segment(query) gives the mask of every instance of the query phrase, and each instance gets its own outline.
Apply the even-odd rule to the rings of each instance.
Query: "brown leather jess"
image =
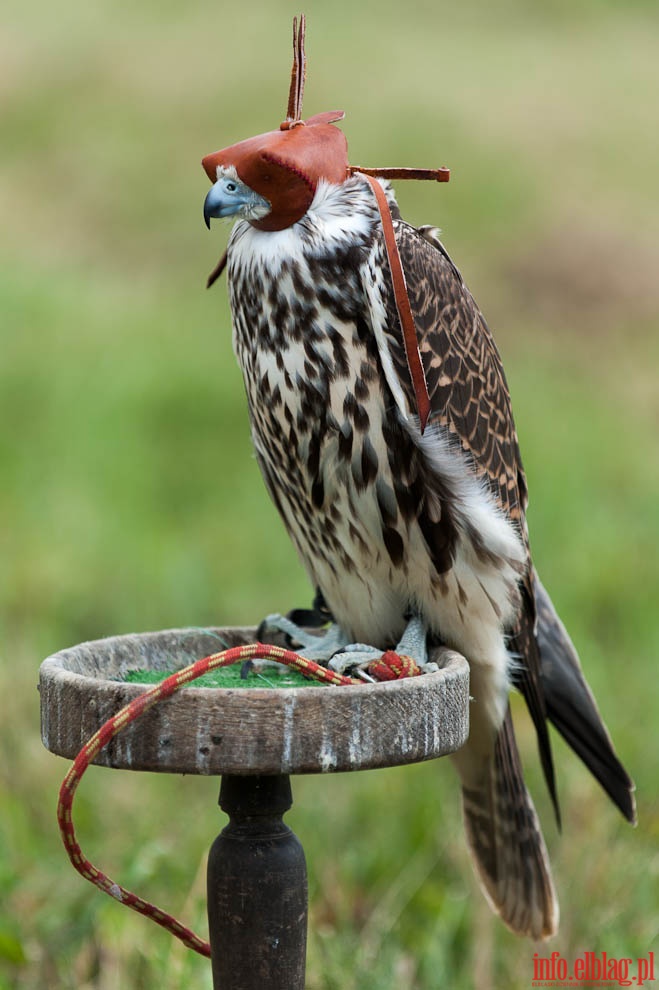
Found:
[[[416,400],[421,432],[424,431],[431,408],[425,375],[419,350],[416,327],[411,309],[407,287],[393,227],[393,222],[384,190],[376,178],[369,174],[364,174],[364,178],[369,182],[375,195],[382,223],[385,244],[391,275],[397,311],[402,330],[407,363],[413,386]]]
[[[430,180],[444,182],[449,181],[450,169],[368,168],[348,165],[346,137],[334,124],[345,116],[343,111],[324,112],[303,120],[301,115],[306,69],[304,43],[306,22],[303,14],[298,27],[297,17],[293,22],[293,63],[286,118],[278,129],[243,141],[204,157],[202,164],[211,182],[216,182],[218,167],[233,167],[241,181],[271,203],[271,211],[262,219],[248,221],[256,228],[266,231],[282,230],[301,220],[310,208],[320,180],[339,185],[356,174],[362,174],[374,193],[381,220],[397,312],[403,337],[407,363],[414,391],[421,432],[425,429],[430,412],[430,401],[418,343],[417,333],[386,195],[377,178]],[[207,280],[208,288],[216,281],[226,266],[226,251]]]

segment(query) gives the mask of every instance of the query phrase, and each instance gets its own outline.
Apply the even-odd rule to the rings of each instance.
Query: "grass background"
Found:
[[[0,988],[35,990],[210,987],[209,967],[155,928],[94,891],[73,873],[59,844],[53,809],[66,764],[40,747],[36,685],[39,660],[63,646],[109,634],[174,626],[250,622],[308,600],[310,592],[252,460],[241,381],[232,357],[225,287],[202,288],[227,236],[217,225],[208,236],[200,216],[207,183],[198,163],[202,154],[277,125],[286,102],[291,4],[99,0],[5,0],[0,37],[0,830]],[[536,563],[575,639],[619,751],[638,783],[639,828],[629,829],[560,741],[555,742],[565,827],[558,837],[540,779],[531,730],[516,704],[521,747],[546,830],[562,905],[561,933],[550,946],[570,959],[585,950],[637,957],[659,947],[659,804],[657,800],[659,450],[658,325],[659,13],[651,0],[522,0],[350,3],[309,0],[307,113],[341,107],[354,164],[451,165],[451,184],[401,188],[403,211],[412,222],[436,223],[496,333],[509,376],[532,496],[530,523]],[[314,990],[419,990],[530,986],[534,945],[513,938],[489,913],[476,888],[463,844],[456,783],[448,766],[426,765],[365,774],[297,780],[290,822],[303,841],[309,860],[311,906],[308,986]],[[82,844],[112,875],[204,930],[204,853],[221,824],[216,781],[113,773],[92,769],[77,803]]]

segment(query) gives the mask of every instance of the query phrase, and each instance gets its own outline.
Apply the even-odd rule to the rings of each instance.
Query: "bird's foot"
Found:
[[[258,631],[259,639],[266,639],[274,634],[284,634],[292,647],[299,655],[331,669],[340,674],[357,676],[364,680],[373,680],[366,671],[369,664],[382,657],[382,650],[367,644],[351,643],[349,638],[337,623],[331,622],[322,633],[311,632],[308,628],[302,628],[292,617],[273,613],[264,619]]]
[[[276,633],[284,633],[300,655],[330,668],[340,674],[349,674],[368,681],[376,680],[368,672],[368,667],[375,662],[381,661],[383,654],[382,649],[368,644],[351,642],[345,633],[337,623],[332,622],[321,636],[302,628],[286,616],[276,614],[266,617],[259,628],[259,639],[266,639]],[[412,659],[423,674],[438,670],[437,665],[428,661],[427,630],[424,622],[419,617],[412,617],[393,653],[399,657]]]
[[[393,651],[387,651],[383,654],[382,650],[365,644],[357,643],[349,644],[331,658],[328,665],[332,669],[340,673],[353,672],[360,676],[359,670],[367,674],[369,665],[382,660],[388,654],[399,658],[412,660],[421,673],[430,673],[438,670],[437,664],[429,661],[427,643],[427,627],[421,618],[414,616],[409,621],[400,640]]]
[[[307,626],[303,627],[293,620],[301,613],[297,610],[288,616],[277,614],[271,614],[264,619],[258,629],[259,640],[267,640],[271,637],[280,637],[283,632],[288,643],[299,655],[328,667],[331,659],[348,646],[349,639],[337,623],[332,622],[320,633],[311,631]]]
[[[412,673],[430,674],[439,669],[436,663],[431,663],[428,659],[428,633],[425,622],[417,616],[413,616],[408,622],[404,632],[395,648],[384,653],[375,647],[362,643],[350,643],[332,657],[327,665],[340,674],[350,673],[365,680],[387,680],[393,677],[408,676]]]

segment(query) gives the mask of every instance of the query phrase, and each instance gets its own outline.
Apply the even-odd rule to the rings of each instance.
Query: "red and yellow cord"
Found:
[[[60,788],[57,815],[62,839],[71,863],[83,877],[124,905],[156,922],[180,940],[189,948],[210,958],[210,945],[172,916],[118,884],[97,868],[84,856],[76,837],[72,815],[74,796],[84,773],[99,753],[117,734],[147,711],[206,673],[239,662],[257,659],[270,659],[286,665],[312,678],[331,685],[340,686],[363,684],[363,681],[341,675],[295,653],[277,646],[256,643],[234,647],[201,659],[173,674],[160,683],[147,690],[122,708],[99,729],[80,750]],[[379,660],[369,664],[369,674],[378,681],[418,675],[421,671],[412,659],[389,651]]]

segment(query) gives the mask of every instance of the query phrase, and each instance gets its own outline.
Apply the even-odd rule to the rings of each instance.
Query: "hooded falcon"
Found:
[[[343,112],[323,113],[303,121],[304,18],[294,28],[294,61],[287,115],[280,128],[209,155],[202,162],[212,185],[204,203],[204,216],[235,219],[226,252],[211,280],[226,266],[233,323],[234,349],[244,377],[254,446],[263,478],[321,601],[334,621],[324,637],[295,636],[310,655],[345,665],[392,647],[425,660],[425,646],[441,642],[464,654],[470,666],[470,736],[452,759],[461,781],[466,835],[480,883],[493,908],[513,931],[536,938],[550,937],[558,928],[558,906],[541,829],[522,775],[509,706],[511,687],[523,693],[535,726],[544,774],[559,816],[547,720],[555,725],[630,822],[635,822],[634,785],[617,758],[571,641],[533,567],[526,524],[527,487],[501,358],[483,316],[433,228],[410,226],[400,216],[389,178],[448,179],[447,171],[361,169],[348,165],[346,140],[336,124]]]

